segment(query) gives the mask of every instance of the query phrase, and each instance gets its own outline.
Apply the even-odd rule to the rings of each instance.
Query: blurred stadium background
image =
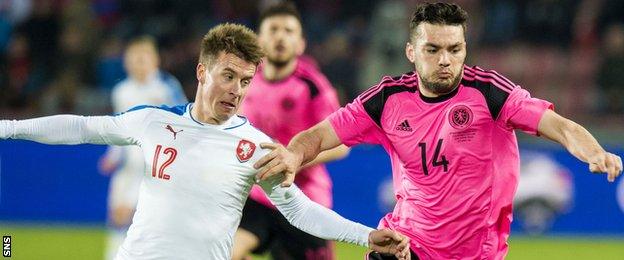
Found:
[[[61,113],[88,114],[107,114],[111,112],[109,97],[112,86],[124,77],[122,53],[125,40],[140,34],[151,34],[159,40],[163,69],[172,73],[182,82],[188,97],[192,99],[196,86],[194,70],[201,36],[215,24],[228,21],[242,23],[255,28],[258,10],[275,1],[267,0],[0,0],[0,119],[23,118]],[[468,64],[495,69],[530,91],[534,96],[553,101],[558,112],[587,126],[601,142],[620,156],[624,155],[624,25],[624,0],[460,0],[456,2],[469,12],[468,47]],[[0,141],[0,233],[13,236],[13,259],[98,259],[102,257],[105,239],[105,221],[108,178],[98,174],[96,164],[105,147],[87,145],[54,147],[19,141]],[[520,135],[523,160],[522,176],[517,199],[509,259],[624,259],[624,178],[611,185],[604,176],[590,175],[585,166],[551,143]],[[316,60],[323,71],[339,90],[343,104],[387,74],[399,74],[412,69],[403,55],[410,12],[418,1],[404,0],[303,0],[296,3],[302,12],[308,45],[307,54]],[[386,184],[391,175],[388,159],[380,147],[362,146],[353,150],[349,157],[329,165],[334,180],[335,211],[373,227],[393,203]],[[364,249],[339,244],[338,259],[361,259]]]

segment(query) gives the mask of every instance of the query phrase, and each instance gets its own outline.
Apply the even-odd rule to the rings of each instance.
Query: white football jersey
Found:
[[[114,113],[120,113],[126,111],[138,105],[164,105],[171,106],[182,105],[188,103],[187,99],[179,82],[175,77],[163,71],[157,71],[148,77],[146,82],[142,83],[128,77],[116,84],[112,91],[112,102]],[[117,171],[117,175],[124,174],[129,174],[133,175],[143,171],[144,166],[141,149],[137,147],[125,147],[123,150],[123,158],[119,158],[121,162]],[[135,204],[131,202],[124,203]]]
[[[242,210],[257,173],[252,165],[267,152],[258,146],[263,142],[271,142],[270,138],[249,124],[245,117],[235,116],[220,125],[202,124],[191,117],[192,104],[170,108],[164,107],[140,106],[118,116],[87,117],[68,115],[61,115],[18,121],[0,120],[0,138],[26,139],[49,144],[74,144],[85,143],[141,146],[146,164],[136,212],[124,242],[117,253],[116,259],[230,259],[234,234],[241,218]],[[345,219],[330,210],[311,201],[294,185],[285,189],[279,186],[279,179],[259,183],[275,205],[291,224],[304,231],[321,238],[353,243],[363,246],[368,246],[368,236],[372,229]]]

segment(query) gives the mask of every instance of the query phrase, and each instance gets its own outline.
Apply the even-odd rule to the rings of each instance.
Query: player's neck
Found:
[[[224,121],[220,121],[215,118],[212,117],[210,111],[206,109],[208,107],[203,106],[201,101],[196,98],[196,102],[191,106],[191,110],[190,113],[192,118],[197,121],[203,124],[219,125],[224,123]]]
[[[291,75],[295,71],[297,64],[297,60],[298,59],[294,58],[282,66],[278,66],[275,64],[267,61],[264,66],[262,73],[264,78],[268,81],[279,81],[284,79]]]

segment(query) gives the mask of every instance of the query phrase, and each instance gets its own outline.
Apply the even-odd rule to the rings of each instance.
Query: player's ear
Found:
[[[406,44],[405,53],[405,54],[407,58],[411,63],[415,63],[415,50],[413,45],[408,41]]]
[[[301,37],[298,45],[296,51],[297,56],[298,56],[302,55],[305,51],[305,50],[307,43],[305,39],[306,38]]]
[[[197,79],[201,85],[205,83],[205,75],[206,67],[203,63],[199,62],[197,65],[196,70],[196,75]]]

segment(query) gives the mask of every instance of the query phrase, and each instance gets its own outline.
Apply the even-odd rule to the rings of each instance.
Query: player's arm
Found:
[[[282,186],[289,186],[294,180],[295,175],[301,166],[312,161],[322,152],[339,146],[341,142],[328,120],[324,120],[309,129],[299,133],[289,143],[287,148],[279,144],[273,143],[260,143],[261,148],[268,148],[274,150],[254,164],[255,168],[259,169],[258,179],[263,180],[280,173],[286,175]]]
[[[388,229],[380,230],[376,230],[348,220],[342,217],[333,211],[318,204],[312,201],[295,185],[285,188],[278,185],[280,182],[279,178],[274,177],[260,182],[260,185],[278,209],[292,225],[305,232],[318,237],[328,240],[333,240],[355,244],[366,247],[378,252],[383,253],[393,254],[399,259],[409,259],[410,255],[409,246],[409,239],[399,233]]]
[[[585,128],[578,124],[557,114],[557,113],[551,110],[546,110],[541,118],[539,122],[538,129],[539,134],[546,138],[562,144],[570,153],[580,160],[589,164],[590,171],[597,173],[607,173],[608,181],[612,182],[621,174],[622,168],[622,161],[620,157],[604,150],[597,141]]]
[[[0,120],[0,139],[20,139],[33,141],[46,144],[82,144],[86,143],[97,144],[126,145],[139,144],[133,134],[134,130],[126,124],[133,120],[133,116],[128,113],[120,116],[88,116],[66,115],[59,115],[23,120]]]
[[[344,158],[349,154],[350,150],[350,148],[343,144],[331,149],[320,152],[313,160],[304,164],[301,168],[305,168],[319,164],[321,164],[337,160]]]

